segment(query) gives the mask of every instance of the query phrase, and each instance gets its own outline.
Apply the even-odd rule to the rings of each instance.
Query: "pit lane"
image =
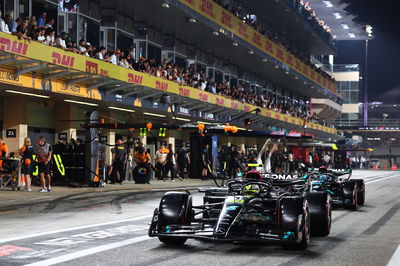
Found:
[[[354,171],[354,178],[366,178],[367,204],[355,212],[341,209],[334,210],[331,236],[324,238],[313,238],[310,247],[304,251],[287,251],[276,245],[253,245],[219,244],[189,240],[185,246],[176,248],[164,246],[155,238],[149,239],[146,235],[152,210],[158,205],[160,193],[154,193],[145,197],[128,195],[126,199],[121,199],[121,195],[109,196],[107,200],[119,199],[121,208],[119,213],[111,206],[104,208],[87,207],[89,205],[98,206],[100,200],[91,200],[90,204],[79,203],[86,208],[77,213],[72,210],[77,204],[68,203],[43,213],[38,212],[26,213],[21,221],[21,214],[7,214],[7,218],[0,221],[0,233],[6,231],[8,227],[17,225],[25,233],[13,238],[10,234],[0,239],[0,265],[48,265],[60,263],[64,265],[214,265],[366,265],[387,265],[400,242],[400,230],[398,226],[400,219],[400,194],[398,190],[400,183],[400,174],[396,172]],[[32,225],[45,227],[51,225],[52,230],[44,230],[30,236],[28,227]],[[68,226],[71,214],[75,219],[80,219],[82,225]],[[84,223],[90,217],[98,217],[99,223]],[[195,201],[201,201],[201,194],[195,194]],[[103,217],[110,217],[108,221]]]

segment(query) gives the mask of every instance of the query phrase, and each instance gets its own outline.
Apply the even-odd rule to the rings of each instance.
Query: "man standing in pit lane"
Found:
[[[48,143],[46,143],[45,139],[43,136],[39,136],[41,137],[38,137],[38,142],[36,148],[36,154],[38,161],[39,177],[41,185],[41,190],[40,188],[39,192],[50,192],[51,190],[50,164],[52,153],[52,146]]]
[[[114,150],[113,157],[113,168],[116,174],[116,183],[122,184],[122,180],[125,176],[125,167],[127,159],[127,150],[125,145],[120,138],[116,143]]]
[[[156,170],[156,175],[157,179],[166,181],[167,177],[166,165],[167,161],[167,155],[169,154],[169,150],[164,147],[166,146],[162,145],[161,145],[159,150],[156,153],[155,157],[156,163],[155,167],[157,171]]]

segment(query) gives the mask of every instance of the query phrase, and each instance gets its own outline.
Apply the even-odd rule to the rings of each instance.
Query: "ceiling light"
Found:
[[[330,2],[332,1],[323,1],[328,8],[332,8],[333,6],[334,5]]]
[[[350,29],[349,28],[348,24],[343,24],[345,23],[341,24],[343,29],[348,30],[346,29]]]
[[[107,108],[114,110],[129,112],[133,113],[136,111],[134,110],[128,109],[116,107],[110,106]]]
[[[288,75],[289,75],[289,71],[286,71],[285,74]]]
[[[251,55],[255,54],[254,53],[251,49],[248,53]]]
[[[162,7],[164,8],[168,8],[171,6],[166,2],[162,2]]]
[[[192,23],[196,23],[198,21],[194,18],[190,18],[189,17],[188,22]]]
[[[305,85],[308,83],[305,81],[302,83]]]
[[[238,44],[237,42],[233,42],[232,44],[235,48],[236,46],[237,48]]]
[[[333,13],[336,19],[340,19],[343,17],[339,14],[341,13]]]
[[[143,114],[145,115],[159,117],[166,117],[166,116],[162,114],[158,114],[145,112]]]
[[[297,80],[300,78],[297,76],[295,76],[294,79]]]
[[[63,100],[66,102],[79,104],[93,106],[98,106],[98,104],[86,102],[77,101],[73,100]]]
[[[200,121],[197,121],[198,124],[213,125],[212,123]]]
[[[354,33],[350,32],[348,34],[350,38],[355,38],[356,37]]]
[[[51,98],[48,96],[42,95],[30,93],[23,92],[19,91],[11,90],[6,90],[6,92],[10,93],[19,94],[23,95],[36,97],[41,98]]]
[[[277,69],[280,67],[277,65],[275,65],[274,68]]]
[[[269,61],[265,58],[264,58],[261,60],[265,63]]]
[[[177,120],[184,121],[188,122],[192,120],[184,118],[176,117],[175,119]]]
[[[218,36],[219,34],[219,32],[218,31],[214,31],[211,33],[215,36]]]
[[[371,25],[366,25],[365,29],[368,34],[368,37],[372,37],[373,36],[372,32],[372,28],[373,29]]]

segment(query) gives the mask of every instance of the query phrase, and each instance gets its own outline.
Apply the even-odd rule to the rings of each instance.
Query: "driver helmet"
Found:
[[[255,184],[249,184],[244,187],[244,192],[243,190],[244,195],[258,195],[260,193],[260,189],[259,185]]]
[[[328,171],[326,167],[325,166],[321,166],[320,168],[319,166],[319,172],[322,173],[327,173]]]

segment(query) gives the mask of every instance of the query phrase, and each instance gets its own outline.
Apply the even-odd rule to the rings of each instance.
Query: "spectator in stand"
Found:
[[[10,33],[7,23],[7,15],[4,21],[2,18],[2,14],[0,10],[0,31],[6,33]]]
[[[62,32],[60,36],[56,38],[55,43],[56,43],[56,47],[60,48],[64,50],[67,50],[66,40],[68,35],[67,34],[66,32]]]
[[[51,28],[46,28],[45,33],[45,41],[43,43],[50,46],[54,46],[55,44],[55,31]]]
[[[44,43],[46,40],[45,35],[44,37],[45,33],[45,32],[44,28],[40,28],[35,30],[34,39],[35,40],[39,42]]]
[[[47,29],[48,28],[54,29],[54,26],[55,22],[54,18],[49,19],[48,22],[43,26]]]
[[[79,42],[78,47],[77,47],[79,50],[81,54],[85,54],[86,52],[86,46],[85,48],[86,41],[83,39],[82,38]]]
[[[33,32],[38,28],[43,26],[39,26],[36,20],[35,16],[33,16],[29,19],[28,26],[28,32],[32,33]]]
[[[17,31],[17,27],[20,25],[21,21],[21,20],[22,19],[18,18],[14,21],[13,22],[13,18],[10,14],[10,24],[8,25],[9,27],[9,31],[10,29],[11,33],[15,33]]]
[[[104,61],[106,52],[106,48],[102,46],[98,49],[98,52],[96,56],[97,59],[102,60]]]
[[[113,65],[117,65],[118,64],[120,55],[121,55],[121,51],[117,49],[111,56],[110,59],[110,63],[115,64]]]
[[[27,20],[23,20],[18,26],[15,33],[14,31],[12,34],[17,36],[20,39],[24,39],[30,41],[31,41],[31,39],[28,35],[28,31],[27,29],[28,25],[28,21]]]
[[[39,27],[45,27],[46,18],[47,14],[46,12],[42,12],[37,22]]]

